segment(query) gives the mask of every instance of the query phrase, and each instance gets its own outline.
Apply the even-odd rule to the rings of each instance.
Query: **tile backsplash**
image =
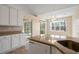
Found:
[[[0,36],[4,35],[8,35],[13,34],[21,33],[22,29],[22,27],[18,26],[0,26]]]

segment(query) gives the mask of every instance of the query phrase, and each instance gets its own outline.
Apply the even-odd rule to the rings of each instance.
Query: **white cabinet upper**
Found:
[[[2,5],[0,5],[0,25],[9,25],[9,7]]]
[[[23,15],[22,11],[18,10],[18,26],[23,26]]]
[[[11,41],[10,36],[1,36],[0,39],[0,53],[6,52],[7,51],[8,52],[11,48]]]
[[[12,37],[12,48],[16,48],[20,47],[20,41],[19,37],[20,39],[19,34],[14,35],[10,36]]]
[[[23,15],[22,11],[21,11],[18,9],[11,7],[3,5],[0,5],[0,25],[4,25],[13,26],[22,26],[23,24]]]
[[[18,20],[17,13],[17,9],[13,8],[10,7],[10,25],[17,26],[18,24],[17,18]]]

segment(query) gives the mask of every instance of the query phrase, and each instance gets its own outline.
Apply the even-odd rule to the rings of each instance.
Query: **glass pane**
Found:
[[[64,27],[64,22],[60,22],[62,27],[63,25]]]
[[[52,30],[54,30],[54,23],[52,23]]]
[[[40,21],[40,34],[45,34],[45,22],[44,21]]]
[[[32,30],[32,22],[25,22],[24,25],[24,32],[28,34],[26,35],[30,35],[31,37],[32,32],[31,34]]]
[[[63,19],[60,18],[59,19],[51,21],[50,22],[50,27],[49,25],[51,31],[52,30],[58,30],[56,31],[61,30],[67,31],[66,30],[66,28],[65,19],[61,18]]]
[[[65,27],[63,26],[61,26],[61,30],[64,30]]]
[[[55,27],[56,25],[56,30],[59,30],[59,22],[56,22]]]

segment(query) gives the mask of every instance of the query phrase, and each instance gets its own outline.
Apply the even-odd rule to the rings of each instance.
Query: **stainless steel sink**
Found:
[[[66,47],[73,50],[77,52],[79,52],[79,43],[75,42],[71,40],[63,40],[61,41],[56,41],[59,43],[65,47]]]

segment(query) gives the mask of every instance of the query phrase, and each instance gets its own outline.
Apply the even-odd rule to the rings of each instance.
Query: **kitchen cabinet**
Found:
[[[20,34],[20,42],[21,46],[25,46],[28,50],[29,47],[29,40],[26,34]]]
[[[15,26],[19,25],[18,24],[18,18],[17,9],[15,8],[10,7],[10,25]]]
[[[2,50],[3,52],[8,51],[11,49],[11,40],[9,36],[5,36],[2,41]]]
[[[62,54],[56,47],[55,49],[56,53],[54,54]]]
[[[20,44],[22,45],[26,45],[26,41],[27,37],[23,34],[20,34]]]
[[[35,41],[29,41],[29,51],[28,51],[28,54],[50,54],[50,51],[52,54],[63,54],[56,47],[51,46],[52,50],[50,49],[50,46],[49,45],[46,45],[41,43],[35,42]],[[50,50],[51,50],[51,51]]]
[[[9,25],[9,7],[2,5],[0,5],[0,25]]]
[[[26,46],[25,44],[26,49],[29,49],[29,40],[30,39],[26,38]]]
[[[28,38],[26,34],[13,34],[15,35],[4,36],[0,36],[0,53],[6,53],[10,51],[25,45],[25,46],[28,50],[29,46],[29,40],[26,38]]]
[[[18,10],[18,26],[23,26],[23,15],[22,11]]]
[[[62,54],[57,48],[52,46],[52,54]]]
[[[28,53],[31,54],[49,54],[50,52],[50,47],[47,45],[36,42],[32,41],[30,41],[29,44],[29,49]]]
[[[3,5],[0,5],[0,25],[4,25],[15,26],[23,26],[23,12],[15,8]]]
[[[0,54],[2,50],[2,45],[0,41]]]
[[[1,36],[0,39],[0,53],[7,52],[11,49],[11,40],[9,36]]]
[[[15,8],[3,5],[0,5],[0,25],[4,25],[17,26],[23,26],[23,12]]]
[[[19,34],[16,34],[11,36],[12,40],[12,48],[16,48],[20,47],[20,39]]]
[[[2,41],[3,37],[0,37],[0,54],[2,51]]]

